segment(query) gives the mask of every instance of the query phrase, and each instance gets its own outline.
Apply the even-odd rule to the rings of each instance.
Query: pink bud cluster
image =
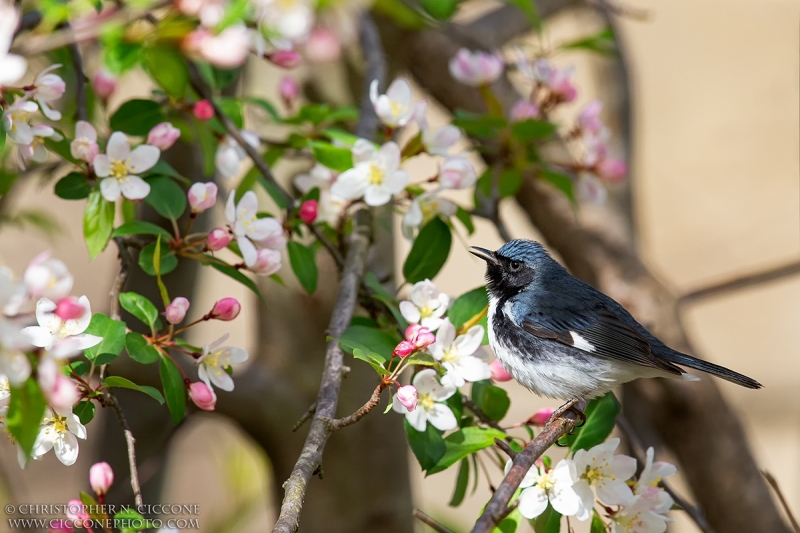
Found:
[[[166,308],[165,313],[166,320],[171,324],[177,324],[183,321],[190,306],[189,300],[183,297],[176,297]]]
[[[421,326],[417,324],[410,324],[405,332],[405,339],[398,344],[393,352],[393,356],[404,358],[431,345],[436,341],[435,335],[426,327]]]

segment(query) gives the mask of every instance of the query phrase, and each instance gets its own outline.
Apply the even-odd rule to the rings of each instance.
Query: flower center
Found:
[[[203,359],[202,363],[209,369],[213,369],[215,375],[221,375],[225,368],[230,367],[230,358],[228,350],[222,349],[210,353]]]
[[[433,316],[434,312],[434,310],[431,306],[427,305],[422,306],[424,307],[419,308],[419,311],[421,318],[427,318]]]
[[[597,484],[600,481],[605,478],[612,479],[612,480],[617,479],[615,475],[606,473],[604,469],[600,467],[592,467],[587,465],[585,472],[580,476],[588,482],[591,485]]]
[[[247,208],[240,208],[238,216],[238,219],[248,232],[250,231],[253,224],[257,219],[256,213],[251,215],[247,215]]]
[[[121,180],[129,174],[130,165],[128,160],[111,160],[110,165],[110,176],[119,180]]]
[[[381,168],[374,164],[371,164],[369,173],[368,180],[371,185],[381,185],[384,179],[384,172]]]
[[[418,406],[421,406],[425,411],[429,411],[433,409],[435,401],[430,394],[419,394],[418,397]]]
[[[47,418],[43,421],[46,423],[45,433],[49,433],[51,429],[59,435],[64,435],[67,430],[67,421],[65,417],[56,414],[51,418]]]
[[[459,352],[457,347],[453,346],[445,350],[442,357],[442,362],[449,363],[453,363],[459,359]]]
[[[550,492],[555,486],[555,481],[551,472],[546,472],[539,477],[537,484],[537,486],[546,492]]]
[[[408,107],[397,102],[391,101],[390,103],[390,107],[392,114],[396,117],[406,112]]]

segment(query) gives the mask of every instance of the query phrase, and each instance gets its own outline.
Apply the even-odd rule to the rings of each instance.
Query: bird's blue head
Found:
[[[534,282],[537,276],[544,275],[555,269],[560,270],[560,265],[552,259],[546,250],[538,242],[521,239],[517,239],[510,241],[494,252],[478,247],[470,247],[470,252],[485,261],[487,265],[486,275],[487,287],[491,296],[501,299],[507,299],[522,291]]]

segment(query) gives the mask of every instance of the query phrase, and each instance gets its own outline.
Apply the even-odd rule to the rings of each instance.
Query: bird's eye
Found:
[[[511,271],[514,272],[518,271],[521,267],[521,263],[515,260],[510,262],[509,266]]]

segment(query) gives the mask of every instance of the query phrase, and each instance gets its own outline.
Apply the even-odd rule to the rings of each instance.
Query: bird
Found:
[[[521,384],[539,396],[569,401],[556,411],[557,416],[578,403],[601,396],[616,386],[640,378],[666,377],[696,381],[700,378],[687,372],[684,367],[708,373],[750,389],[763,388],[756,380],[726,368],[671,349],[648,331],[618,302],[572,275],[537,242],[516,238],[495,251],[473,246],[468,251],[486,262],[486,284],[488,299],[488,334],[491,347],[505,369]]]

